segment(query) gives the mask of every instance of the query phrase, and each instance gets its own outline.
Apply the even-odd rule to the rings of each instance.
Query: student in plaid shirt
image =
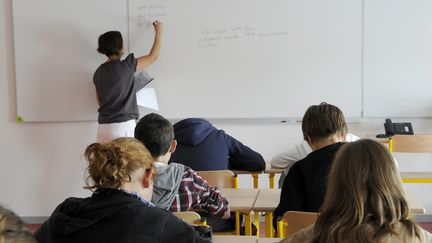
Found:
[[[210,185],[192,169],[184,165],[176,163],[172,163],[168,164],[171,154],[175,151],[177,143],[174,139],[174,134],[172,124],[165,118],[155,113],[151,113],[140,119],[135,129],[135,138],[142,142],[147,148],[155,160],[156,174],[154,181],[153,196],[151,201],[157,206],[175,212],[180,211],[201,210],[218,219],[230,219],[230,211],[228,207],[228,201],[222,196],[217,188]],[[209,224],[212,226],[214,231],[224,230],[232,227],[232,220],[225,222],[220,220],[209,220]],[[217,225],[212,225],[213,221],[217,221]]]

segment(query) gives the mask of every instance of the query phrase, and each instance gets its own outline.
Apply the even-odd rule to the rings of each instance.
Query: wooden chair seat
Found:
[[[319,215],[318,213],[309,212],[291,211],[287,211],[289,212],[285,212],[282,218],[278,223],[278,228],[279,238],[284,238],[299,231],[300,230],[305,228],[315,223]]]
[[[203,219],[201,217],[197,212],[191,211],[185,211],[181,212],[173,212],[174,215],[181,219],[185,222],[191,225],[206,225],[206,222],[201,220]]]
[[[238,188],[238,178],[236,174],[229,170],[215,170],[213,171],[197,171],[198,176],[199,175],[206,180],[209,184],[209,185],[214,186],[221,188]]]

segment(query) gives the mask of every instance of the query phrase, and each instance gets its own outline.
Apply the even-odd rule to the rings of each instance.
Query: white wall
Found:
[[[36,216],[49,215],[55,206],[67,196],[84,196],[90,194],[82,189],[85,164],[81,156],[86,145],[90,143],[95,135],[96,123],[59,123],[19,124],[15,123],[16,99],[15,92],[12,28],[11,19],[11,0],[1,0],[0,5],[0,110],[0,132],[1,136],[0,149],[2,158],[0,164],[0,202],[10,207],[23,216]],[[61,57],[52,61],[61,61]]]
[[[85,161],[82,157],[85,147],[94,140],[96,131],[96,123],[32,123],[17,124],[15,120],[16,102],[14,74],[13,42],[11,16],[11,0],[0,1],[0,132],[1,136],[0,145],[0,203],[8,206],[22,216],[28,217],[49,215],[58,203],[70,196],[86,197],[90,193],[83,189]],[[218,124],[216,125],[263,154],[264,158],[268,160],[275,154],[293,145],[302,139],[300,124],[292,125]],[[432,170],[432,156],[398,158],[401,170],[420,170],[424,168]],[[361,136],[382,132],[382,120],[369,120],[348,125],[350,131]],[[408,188],[415,190],[429,212],[432,212],[432,198],[425,192],[431,190],[432,185],[409,185]],[[432,119],[411,119],[415,133],[432,133]],[[251,186],[250,177],[242,176],[241,186]],[[261,176],[261,186],[267,186],[268,182],[265,176]],[[53,57],[53,61],[61,61],[62,57]],[[419,159],[423,161],[413,163],[412,158]],[[430,162],[427,166],[420,165],[421,162]]]

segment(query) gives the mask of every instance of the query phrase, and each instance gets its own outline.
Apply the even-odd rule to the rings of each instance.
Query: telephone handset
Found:
[[[384,123],[385,133],[386,136],[391,136],[397,134],[408,135],[412,135],[414,134],[412,126],[412,124],[408,122],[402,123],[392,123],[391,119],[387,118]]]

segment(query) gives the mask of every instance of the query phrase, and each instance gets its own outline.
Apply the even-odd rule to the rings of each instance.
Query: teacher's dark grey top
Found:
[[[126,121],[139,118],[136,96],[136,91],[140,90],[145,84],[139,81],[136,81],[134,76],[136,71],[137,61],[132,53],[123,60],[115,60],[101,64],[95,72],[93,79],[100,105],[98,111],[99,112],[98,121],[100,124],[125,122]]]

